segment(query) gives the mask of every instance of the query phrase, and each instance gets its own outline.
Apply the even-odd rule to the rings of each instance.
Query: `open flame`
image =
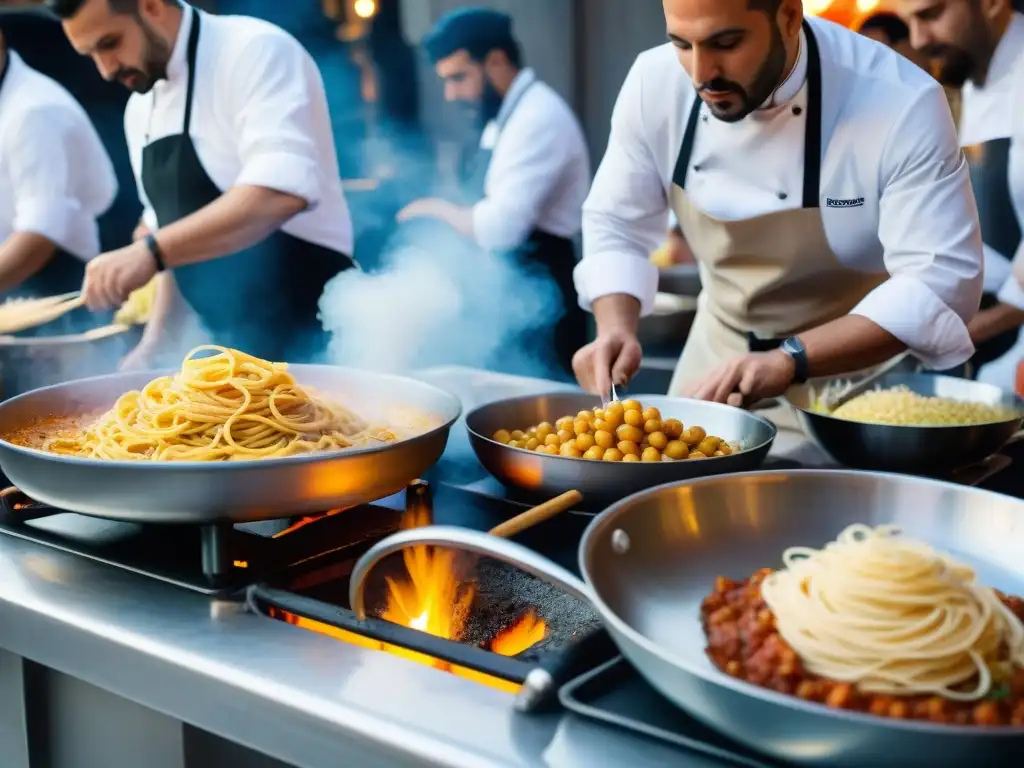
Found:
[[[491,651],[500,655],[510,657],[516,656],[533,646],[541,642],[546,636],[546,624],[532,609],[517,620],[512,626],[504,630],[491,640],[490,647]]]

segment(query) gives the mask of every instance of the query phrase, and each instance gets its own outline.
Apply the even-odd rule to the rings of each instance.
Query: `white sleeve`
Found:
[[[320,202],[319,165],[325,159],[319,157],[313,134],[312,102],[314,95],[306,69],[306,53],[299,43],[292,38],[275,30],[248,41],[233,60],[225,78],[218,85],[218,93],[231,107],[234,135],[243,168],[234,184],[265,187],[303,199],[311,209]]]
[[[1011,144],[1008,173],[1011,197],[1018,222],[1024,223],[1024,74],[1018,72],[1014,84],[1011,100],[1012,117],[1011,122]],[[1024,241],[1018,248],[1013,260],[1010,274],[1006,277],[997,294],[998,301],[1024,311]]]
[[[644,134],[643,123],[643,83],[639,64],[634,64],[619,94],[612,117],[608,146],[583,209],[583,257],[573,273],[581,307],[589,309],[595,299],[611,294],[629,294],[640,301],[642,315],[652,312],[658,284],[658,269],[649,259],[650,253],[664,242],[667,225],[668,203],[661,176]]]
[[[126,143],[136,185],[138,198],[143,207],[141,219],[148,229],[155,232],[159,227],[156,215],[146,194],[142,180],[142,158],[145,128],[148,112],[142,108],[142,100],[153,98],[151,94],[147,96],[132,95],[126,106],[124,116],[124,124]]]
[[[925,365],[941,371],[966,361],[975,351],[966,326],[978,309],[983,287],[983,253],[978,214],[965,157],[958,145],[956,132],[942,88],[937,83],[909,102],[889,135],[882,157],[879,237],[884,248],[884,259],[890,278],[861,301],[851,312],[867,317],[904,343]]]

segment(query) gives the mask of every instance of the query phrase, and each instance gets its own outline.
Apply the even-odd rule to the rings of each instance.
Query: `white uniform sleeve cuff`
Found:
[[[78,202],[69,198],[23,198],[16,201],[16,210],[13,231],[37,234],[44,237],[55,245],[67,250],[72,237],[71,226],[81,215],[81,208]]]
[[[306,200],[308,210],[315,208],[319,203],[318,169],[314,161],[302,155],[285,152],[267,152],[255,155],[246,163],[235,182],[235,186],[251,185],[270,189]]]
[[[851,312],[870,319],[905,344],[914,356],[932,370],[947,370],[963,363],[971,357],[975,351],[965,321],[938,297],[925,283],[910,275],[895,275],[867,295]]]
[[[496,251],[510,251],[524,244],[530,235],[529,219],[517,211],[502,211],[494,201],[484,198],[473,206],[472,211],[473,233],[475,242],[483,248]]]
[[[147,207],[143,209],[142,220],[145,225],[150,231],[154,232],[160,227],[154,209]]]
[[[1024,288],[1016,278],[1011,274],[1004,282],[997,294],[997,299],[1004,304],[1010,305],[1020,310],[1024,311]]]
[[[590,312],[593,301],[605,295],[626,294],[635,297],[641,304],[641,316],[649,315],[653,311],[659,280],[659,269],[647,259],[635,256],[625,256],[620,253],[590,253],[574,269],[574,280],[580,306]]]

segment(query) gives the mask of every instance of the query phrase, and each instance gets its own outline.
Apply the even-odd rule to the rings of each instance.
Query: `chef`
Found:
[[[978,308],[982,278],[981,237],[969,179],[942,87],[916,65],[865,37],[821,19],[803,19],[801,0],[663,0],[669,43],[641,54],[630,71],[614,109],[609,145],[584,208],[584,257],[576,272],[576,286],[599,325],[597,339],[579,351],[574,362],[579,381],[594,393],[607,393],[612,382],[623,384],[638,368],[642,354],[636,335],[638,316],[652,310],[658,274],[646,255],[663,232],[670,206],[700,266],[703,288],[697,315],[670,387],[671,394],[736,404],[780,396],[794,382],[860,370],[879,364],[908,348],[929,367],[943,369],[965,361],[974,351],[966,325]]]
[[[78,102],[56,82],[32,69],[7,44],[3,26],[9,12],[0,11],[0,299],[55,296],[80,290],[87,262],[99,253],[98,219],[111,205],[118,191],[114,168],[90,120]],[[96,325],[96,320],[83,308],[22,335],[50,335],[80,332]]]
[[[520,46],[513,36],[510,16],[496,11],[468,8],[455,11],[441,18],[422,42],[444,85],[445,100],[463,104],[472,109],[483,128],[470,197],[478,202],[467,208],[436,198],[416,200],[399,213],[399,220],[428,217],[441,220],[489,251],[511,253],[528,269],[541,268],[559,289],[563,313],[547,343],[568,377],[572,374],[572,355],[586,341],[587,323],[573,284],[573,269],[577,260],[573,239],[580,231],[582,205],[591,181],[588,153],[581,127],[568,104],[530,68],[523,66]]]
[[[99,256],[89,265],[84,289],[90,309],[115,306],[161,271],[160,294],[172,284],[195,312],[215,343],[238,348],[267,359],[303,362],[319,359],[329,340],[318,318],[318,301],[328,280],[351,267],[352,226],[338,176],[336,155],[323,85],[314,61],[296,41],[278,28],[253,18],[210,16],[176,0],[48,0],[77,51],[92,58],[104,78],[118,81],[134,92],[125,111],[125,130],[148,229],[131,245]],[[155,345],[166,330],[155,316],[142,343]],[[157,314],[166,313],[171,302],[162,294],[153,303]]]
[[[1014,347],[1024,315],[1012,302],[1005,302],[998,294],[1010,280],[1010,263],[1021,242],[1021,219],[1014,213],[1008,181],[1008,161],[1011,144],[1012,85],[1016,79],[1024,78],[1024,15],[1013,10],[1012,0],[990,0],[986,2],[937,2],[933,0],[898,0],[897,9],[910,27],[912,45],[936,63],[939,80],[952,87],[962,87],[959,138],[971,165],[972,183],[978,206],[985,249],[985,288],[980,311],[969,326],[978,351],[971,361],[974,370],[1005,355]]]

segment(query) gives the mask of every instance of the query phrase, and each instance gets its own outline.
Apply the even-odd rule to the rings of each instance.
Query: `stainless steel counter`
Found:
[[[378,765],[511,766],[669,765],[708,768],[719,764],[569,716],[531,716],[514,713],[511,696],[399,658],[346,644],[265,618],[245,614],[237,604],[216,601],[153,580],[7,536],[0,536],[0,750],[5,768],[158,768],[182,766],[281,765],[253,755],[242,760],[222,743],[218,752],[210,739],[216,737],[301,768]],[[422,376],[463,396],[467,403],[557,387],[553,384],[451,368],[426,372]],[[455,428],[449,450],[468,450],[459,427]]]

